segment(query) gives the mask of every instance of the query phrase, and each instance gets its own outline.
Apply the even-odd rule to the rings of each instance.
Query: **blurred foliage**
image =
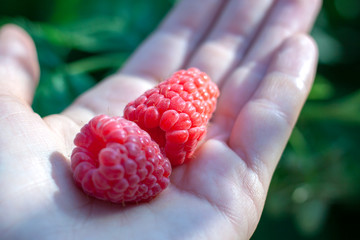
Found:
[[[34,110],[43,116],[59,112],[67,106],[80,94],[95,84],[101,79],[118,69],[135,49],[154,29],[173,4],[174,0],[160,0],[156,1],[138,0],[124,0],[120,1],[114,0],[54,0],[50,1],[42,0],[1,0],[0,7],[0,25],[11,22],[22,26],[33,38],[37,48],[41,71],[41,77],[39,86],[37,90],[33,105]]]
[[[324,0],[323,6],[312,33],[318,44],[320,53],[318,70],[313,88],[276,171],[270,187],[269,194],[259,226],[252,239],[354,239],[359,225],[360,203],[360,83],[358,75],[360,64],[360,0]],[[41,69],[41,78],[33,106],[34,110],[43,116],[61,111],[77,96],[119,68],[140,43],[153,31],[176,0],[51,0],[0,0],[0,25],[10,22],[20,25],[27,30],[34,39],[37,47]]]

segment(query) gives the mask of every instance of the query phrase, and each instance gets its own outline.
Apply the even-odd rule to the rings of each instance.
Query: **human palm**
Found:
[[[202,1],[182,0],[159,28],[138,50],[121,70],[81,96],[61,114],[40,118],[30,107],[39,72],[34,46],[30,38],[20,29],[11,25],[3,28],[0,35],[0,124],[2,131],[0,138],[0,239],[246,239],[250,238],[260,218],[271,177],[311,86],[316,65],[317,52],[314,43],[305,33],[311,28],[321,1],[256,0],[252,1]],[[170,186],[151,202],[125,207],[101,201],[87,196],[74,185],[69,164],[74,137],[84,123],[97,114],[121,115],[125,104],[178,69],[188,67],[197,67],[208,73],[219,86],[221,94],[215,114],[209,126],[207,138],[198,149],[192,162],[173,169]]]

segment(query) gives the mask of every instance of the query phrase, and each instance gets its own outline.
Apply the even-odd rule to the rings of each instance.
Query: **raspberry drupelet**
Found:
[[[111,117],[104,115],[100,115],[95,117],[87,124],[83,126],[81,130],[76,136],[74,142],[76,146],[71,155],[71,166],[75,181],[87,194],[103,200],[110,201],[116,203],[134,203],[148,201],[154,198],[169,185],[169,177],[171,173],[171,165],[168,159],[164,157],[160,151],[158,144],[154,142],[146,132],[142,130],[134,123],[120,117]]]
[[[192,158],[198,144],[205,136],[207,129],[207,125],[215,109],[219,91],[215,83],[213,83],[208,75],[195,68],[177,71],[168,79],[152,89],[147,91],[135,100],[131,102],[125,107],[124,114],[125,118],[138,124],[138,126],[150,134],[151,138],[157,142],[163,152],[170,161],[173,166],[181,165]]]

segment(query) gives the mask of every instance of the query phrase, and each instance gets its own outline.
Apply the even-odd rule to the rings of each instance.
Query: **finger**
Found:
[[[38,82],[39,74],[39,68],[37,58],[36,50],[33,42],[26,32],[20,28],[14,25],[5,25],[0,32],[0,84],[1,86],[0,91],[1,95],[11,95],[24,101],[28,104],[31,104],[34,92]]]
[[[217,115],[219,116],[218,121],[227,131],[232,128],[232,124],[241,109],[253,93],[262,79],[271,60],[272,55],[276,50],[288,37],[293,35],[298,32],[306,32],[311,27],[319,9],[321,1],[317,0],[312,1],[308,0],[279,0],[273,7],[269,16],[259,32],[254,42],[247,53],[241,64],[227,80],[222,89],[222,96],[220,100]]]
[[[271,57],[271,53],[282,44],[285,39],[297,32],[308,32],[312,27],[318,12],[321,5],[321,0],[279,0],[276,4],[271,14],[264,25],[256,41],[247,55],[245,62],[267,62]]]
[[[217,16],[217,12],[221,10],[221,6],[228,1],[212,0],[195,1],[191,0],[183,0],[173,9],[160,27],[136,52],[124,67],[121,72],[125,74],[132,75],[148,79],[159,81],[166,77],[183,66],[185,60],[197,44]]]
[[[199,48],[197,52],[191,57],[191,60],[186,64],[190,67],[196,67],[209,74],[213,80],[219,84],[229,71],[234,68],[239,61],[243,58],[245,52],[258,29],[266,16],[274,0],[246,0],[240,1],[236,0],[229,3],[223,11],[215,27],[212,31],[209,36]]]
[[[266,183],[268,183],[276,165],[284,149],[302,107],[310,90],[314,77],[317,60],[317,49],[313,40],[309,37],[305,35],[296,35],[285,42],[272,59],[271,64],[263,80],[254,94],[241,111],[236,120],[229,141],[229,146],[243,158],[247,163],[251,167],[261,174],[267,176]]]

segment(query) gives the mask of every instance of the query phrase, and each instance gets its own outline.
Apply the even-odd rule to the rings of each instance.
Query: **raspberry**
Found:
[[[157,142],[162,150],[173,166],[180,165],[191,159],[199,142],[203,139],[206,133],[206,126],[215,109],[219,91],[216,85],[210,79],[208,75],[195,68],[191,68],[187,70],[181,70],[175,73],[168,79],[152,89],[147,91],[135,100],[129,103],[125,108],[124,113],[124,117],[129,120],[136,122],[138,126],[149,133],[152,138]]]
[[[109,117],[105,115],[100,115],[95,117],[87,124],[83,126],[81,130],[76,136],[74,142],[76,146],[71,155],[71,166],[75,181],[87,194],[100,199],[123,204],[126,202],[130,203],[148,201],[155,197],[168,186],[171,167],[169,160],[162,155],[158,146],[145,131],[141,130],[136,124],[120,117]]]

